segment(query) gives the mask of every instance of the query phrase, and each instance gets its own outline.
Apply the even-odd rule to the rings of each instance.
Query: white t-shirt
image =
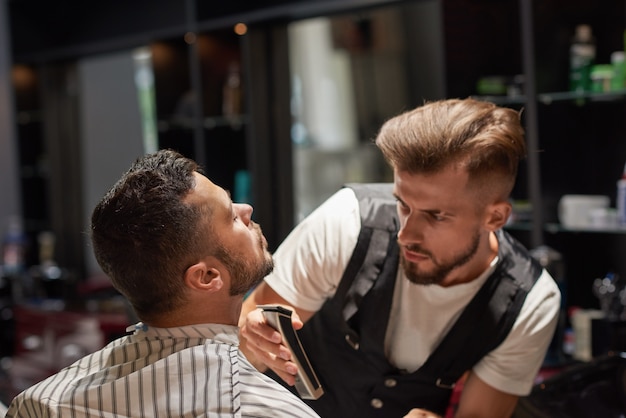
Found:
[[[298,225],[275,252],[275,268],[273,273],[265,279],[273,290],[295,307],[314,312],[318,311],[327,299],[333,296],[354,249],[361,226],[358,201],[352,189],[345,188],[338,191]],[[402,269],[398,269],[398,284],[395,289],[385,344],[387,358],[395,367],[412,372],[420,367],[444,336],[493,270],[497,262],[497,257],[486,272],[471,282],[448,287],[415,285],[405,278]],[[557,324],[560,296],[559,288],[545,269],[528,295],[510,333],[502,343],[474,366],[473,370],[483,381],[500,390],[515,395],[523,396],[529,394]]]

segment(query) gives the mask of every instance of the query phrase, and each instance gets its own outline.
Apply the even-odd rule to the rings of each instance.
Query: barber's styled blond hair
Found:
[[[514,185],[520,159],[525,157],[526,150],[519,112],[512,109],[499,107],[491,103],[472,99],[450,99],[428,103],[415,109],[401,114],[387,121],[382,127],[376,139],[376,143],[387,161],[396,170],[416,174],[433,174],[453,164],[457,164],[468,172],[471,183],[482,190],[487,186],[497,199],[507,199]]]

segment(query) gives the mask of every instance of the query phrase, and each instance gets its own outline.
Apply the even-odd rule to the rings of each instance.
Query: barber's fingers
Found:
[[[292,325],[295,330],[298,330],[302,328],[304,324],[302,320],[300,318],[298,314],[295,309],[294,309],[290,307],[288,308],[292,310],[291,320],[292,318]]]
[[[440,415],[433,413],[429,411],[418,408],[413,408],[406,416],[405,414],[404,418],[442,418]]]
[[[284,360],[267,351],[261,350],[248,346],[248,349],[251,350],[255,359],[255,363],[262,363],[267,368],[272,370],[283,380],[289,385],[293,386],[295,383],[295,376],[297,372],[297,366],[293,362]],[[258,364],[254,365],[259,368]]]
[[[259,347],[264,340],[274,344],[279,344],[283,341],[280,333],[267,324],[267,322],[263,314],[261,309],[255,309],[247,314],[243,327],[241,328],[242,334],[247,340],[258,345]]]
[[[251,352],[256,361],[264,364],[275,372],[286,382],[291,385],[295,384],[295,375],[297,372],[297,366],[291,361],[292,357],[290,350],[282,343],[282,336],[278,332],[268,325],[260,309],[256,309],[248,314],[244,324],[241,328],[241,334],[245,341],[246,349]]]
[[[284,381],[291,386],[295,385],[295,377],[297,372],[297,368],[296,364],[290,361],[285,361],[274,355],[266,352],[257,354],[263,357],[262,361]]]

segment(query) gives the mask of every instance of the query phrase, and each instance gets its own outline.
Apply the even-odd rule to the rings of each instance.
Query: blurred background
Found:
[[[345,183],[392,181],[391,173],[372,142],[381,124],[390,117],[430,100],[472,96],[521,110],[527,133],[529,155],[522,165],[513,196],[514,214],[506,228],[541,256],[563,288],[563,319],[551,361],[558,363],[573,355],[561,345],[572,328],[571,312],[603,312],[593,280],[608,277],[615,285],[612,297],[617,300],[626,268],[625,227],[614,221],[618,204],[616,183],[622,176],[626,155],[626,94],[617,52],[625,52],[626,1],[598,2],[590,0],[279,0],[254,2],[193,0],[77,1],[0,0],[0,232],[3,236],[0,283],[0,352],[5,398],[122,333],[134,316],[97,267],[88,243],[88,222],[92,208],[139,154],[171,147],[198,161],[212,180],[231,192],[235,201],[251,203],[273,251],[293,226]],[[561,197],[572,194],[607,196],[596,221],[566,226],[558,216]],[[572,47],[578,26],[589,26],[593,50],[594,78],[589,68],[589,85],[580,90],[571,87]],[[607,351],[611,343],[598,340],[592,356]]]

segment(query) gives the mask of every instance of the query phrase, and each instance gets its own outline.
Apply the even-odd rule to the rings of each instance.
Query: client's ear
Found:
[[[191,266],[185,271],[184,278],[185,284],[190,288],[196,290],[214,292],[219,291],[223,286],[224,282],[221,273],[216,267],[210,267],[206,262],[202,261]]]

